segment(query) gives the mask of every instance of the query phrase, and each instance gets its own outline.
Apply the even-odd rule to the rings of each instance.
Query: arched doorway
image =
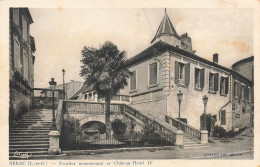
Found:
[[[80,131],[81,129],[81,136],[82,136],[84,140],[93,140],[99,137],[100,134],[104,134],[106,128],[104,123],[97,121],[89,121],[82,125]]]

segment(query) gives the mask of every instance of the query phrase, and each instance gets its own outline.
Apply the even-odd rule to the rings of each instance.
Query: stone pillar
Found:
[[[199,143],[204,144],[208,144],[208,131],[206,130],[202,130],[201,133],[201,142]]]
[[[183,148],[183,131],[181,130],[177,130],[176,135],[176,141],[175,145],[180,148]]]
[[[61,154],[61,149],[59,147],[59,137],[60,135],[58,131],[56,130],[52,131],[54,130],[50,131],[48,135],[49,137],[49,145],[48,154],[53,155],[57,155]]]

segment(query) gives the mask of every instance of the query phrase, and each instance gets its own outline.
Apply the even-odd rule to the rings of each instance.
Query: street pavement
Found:
[[[89,155],[73,155],[57,157],[53,157],[53,159],[75,160],[84,159],[94,160],[98,160],[105,159],[103,160],[116,159],[253,159],[254,155],[253,156],[254,138],[249,129],[234,138],[229,139],[224,142],[220,140],[214,140],[214,143],[209,143],[209,147],[205,148],[190,149],[184,150],[169,150],[147,151],[141,151],[123,152],[109,153]]]

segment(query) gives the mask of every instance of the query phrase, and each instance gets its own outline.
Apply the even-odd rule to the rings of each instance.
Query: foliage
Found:
[[[148,144],[146,145],[153,146],[166,145],[168,144],[169,146],[169,144],[163,137],[162,138],[160,134],[156,132],[154,124],[152,124],[146,123],[142,131],[143,133],[142,137],[141,135],[141,140],[139,141],[146,143]]]
[[[117,135],[121,135],[125,133],[127,127],[125,123],[121,120],[117,118],[117,119],[114,120],[111,125],[112,125],[112,128],[115,134]]]
[[[213,137],[225,137],[226,133],[226,131],[223,127],[219,126],[215,126],[214,128]]]
[[[111,42],[107,41],[98,49],[91,47],[84,47],[81,53],[82,55],[81,63],[83,64],[81,67],[80,75],[85,78],[85,82],[88,86],[93,85],[94,90],[96,91],[99,97],[104,98],[106,103],[105,108],[106,132],[109,137],[111,128],[110,117],[110,104],[111,98],[117,94],[119,90],[124,88],[127,84],[127,79],[130,73],[126,67],[125,58],[126,51],[119,52],[118,47]]]
[[[17,105],[17,110],[18,110],[17,114],[16,119],[19,118],[19,117],[27,112],[28,112],[29,108],[27,104],[23,101],[21,102]]]
[[[63,121],[62,129],[60,137],[60,142],[61,148],[66,150],[69,149],[76,149],[77,145],[77,139],[79,138],[80,134],[80,127],[79,120],[71,117],[67,117],[69,118]]]
[[[215,123],[214,120],[213,118],[212,120],[211,114],[206,114],[206,126],[208,133],[209,131],[209,135],[210,135],[212,128],[211,130],[212,125],[213,127]],[[200,117],[201,127],[203,127],[204,117],[204,112]]]
[[[112,96],[116,95],[117,92],[127,86],[127,79],[129,76],[129,72],[126,67],[125,58],[126,52],[124,51],[120,52],[117,47],[117,46],[112,43],[107,41],[98,49],[85,46],[82,52],[82,57],[81,61],[82,63],[80,75],[85,78],[87,85],[94,84],[94,88],[97,92],[99,96],[103,97]]]

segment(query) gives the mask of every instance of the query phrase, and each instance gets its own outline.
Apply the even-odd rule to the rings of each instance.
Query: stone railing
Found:
[[[58,106],[55,117],[56,119],[56,127],[59,132],[60,134],[61,132],[61,131],[63,120],[64,110],[65,112],[64,107],[64,103],[62,98],[61,100],[59,100]]]
[[[165,121],[169,124],[177,128],[178,127],[178,123],[182,124],[181,125],[181,129],[184,133],[184,135],[186,135],[192,138],[192,139],[199,140],[200,140],[200,136],[201,136],[200,130],[197,129],[183,122],[178,120],[178,119],[173,118],[167,115],[165,115]]]
[[[139,111],[127,105],[124,105],[124,112],[128,113],[135,117],[135,118],[140,120],[141,121],[145,124],[146,123],[155,127],[156,131],[160,133],[159,134],[163,137],[166,136],[171,139],[171,142],[174,143],[176,142],[176,134],[175,130],[174,130],[169,127],[167,127],[167,124],[165,125],[160,122],[159,122],[148,116],[143,114]]]
[[[50,89],[40,88],[34,88],[33,91],[33,95],[34,93],[32,104],[34,109],[41,109],[45,108],[47,109],[51,109],[53,108],[52,99],[53,101],[52,93]],[[58,104],[60,99],[64,99],[64,91],[62,90],[54,90],[54,105],[56,110],[58,106]]]
[[[78,101],[70,100],[65,100],[64,102],[66,110],[67,111],[71,113],[104,113],[105,111],[105,103],[95,102]],[[123,108],[122,104],[116,104],[112,103],[114,104],[110,104],[110,109],[111,113],[119,113],[123,112]]]

